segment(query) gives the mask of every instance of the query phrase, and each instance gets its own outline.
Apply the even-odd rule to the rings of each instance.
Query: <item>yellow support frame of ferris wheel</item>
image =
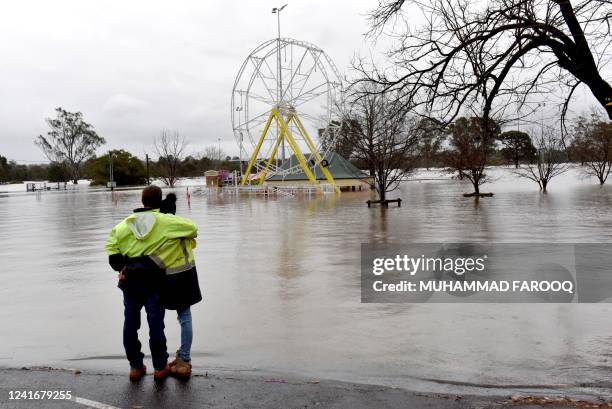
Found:
[[[241,184],[246,185],[251,171],[256,162],[264,140],[274,119],[280,128],[280,132],[272,150],[270,157],[268,158],[264,169],[259,177],[258,182],[263,183],[268,172],[271,164],[274,160],[279,147],[283,140],[285,139],[296,156],[301,167],[310,182],[315,185],[319,185],[315,175],[309,167],[305,158],[287,125],[292,122],[295,124],[300,134],[305,141],[316,161],[321,168],[327,180],[334,188],[335,192],[339,193],[339,189],[336,185],[332,175],[327,168],[322,165],[322,158],[295,111],[290,111],[286,121],[283,119],[278,108],[274,107],[271,111],[265,126],[254,151],[251,157],[245,173],[243,176]]]

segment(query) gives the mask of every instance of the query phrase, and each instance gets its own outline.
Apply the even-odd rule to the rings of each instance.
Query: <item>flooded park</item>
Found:
[[[178,214],[194,220],[199,228],[196,256],[204,302],[193,307],[194,342],[192,354],[195,372],[263,374],[291,375],[402,387],[412,390],[453,393],[498,394],[508,391],[554,391],[561,393],[612,396],[612,335],[611,304],[362,304],[360,300],[360,243],[399,243],[405,246],[422,242],[599,243],[612,240],[611,187],[601,187],[573,170],[552,181],[548,194],[541,194],[534,183],[514,177],[509,170],[495,169],[495,182],[486,186],[496,196],[477,200],[461,196],[470,186],[451,179],[406,181],[392,195],[403,199],[401,208],[366,207],[371,192],[315,195],[311,197],[253,197],[194,190],[188,207],[185,188],[177,188]],[[80,185],[66,191],[26,193],[24,185],[9,185],[0,197],[0,257],[5,275],[0,291],[0,337],[3,341],[0,363],[3,367],[43,366],[117,372],[126,370],[120,332],[123,324],[121,291],[116,288],[116,274],[108,267],[104,244],[111,227],[139,206],[140,190],[107,191]],[[174,311],[168,311],[165,319],[170,352],[178,347],[179,329]]]
[[[7,3],[0,17],[3,62],[0,68],[0,249],[0,407],[166,408],[381,408],[590,407],[612,407],[612,84],[612,0],[425,0],[299,0],[284,2],[42,1]]]

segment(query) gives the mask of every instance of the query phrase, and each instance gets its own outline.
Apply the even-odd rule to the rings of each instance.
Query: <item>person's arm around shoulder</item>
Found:
[[[172,216],[172,221],[169,226],[168,233],[171,238],[184,238],[193,239],[197,237],[197,233],[198,229],[195,223],[188,219],[178,216]]]

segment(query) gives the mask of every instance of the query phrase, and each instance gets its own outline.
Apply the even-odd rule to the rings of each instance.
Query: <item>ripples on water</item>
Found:
[[[405,243],[416,242],[612,242],[611,187],[601,187],[571,175],[552,180],[549,194],[540,194],[535,184],[505,175],[482,189],[495,192],[497,196],[477,201],[460,196],[470,187],[457,181],[408,182],[394,196],[402,196],[402,208],[366,208],[367,193],[350,193],[311,199],[272,199],[193,195],[190,210],[186,207],[184,190],[179,190],[178,214],[194,219],[201,229],[196,255],[205,301],[194,308],[194,363],[198,369],[279,371],[303,375],[447,391],[460,386],[431,383],[422,379],[448,380],[463,383],[508,385],[597,384],[586,392],[608,394],[612,361],[611,309],[608,304],[578,305],[414,304],[360,304],[359,256],[361,242]],[[76,191],[0,196],[0,252],[2,285],[0,289],[0,362],[4,365],[41,365],[76,366],[69,359],[100,357],[78,361],[80,367],[125,369],[121,340],[122,313],[120,292],[115,287],[115,275],[108,266],[103,246],[110,228],[138,205],[139,191],[120,192],[117,207],[108,192],[82,188]],[[178,345],[178,326],[171,310],[166,317],[170,350]]]

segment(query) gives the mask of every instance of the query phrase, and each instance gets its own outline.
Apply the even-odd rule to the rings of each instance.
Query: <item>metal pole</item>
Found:
[[[150,183],[149,165],[149,157],[147,153],[146,155],[146,175],[147,185],[151,184]]]
[[[241,178],[243,175],[243,170],[242,157],[243,139],[243,135],[241,131],[240,134],[240,151],[239,156],[240,174]]]
[[[281,66],[280,43],[280,15],[281,9],[279,9],[277,13],[277,27],[278,31],[277,48],[277,53],[278,85],[278,96],[277,98],[280,111],[281,100],[282,96],[282,71]],[[286,155],[285,150],[285,142],[283,137],[281,152],[282,154],[282,159],[284,163]],[[277,136],[280,130],[277,123]]]
[[[110,151],[108,152],[109,158],[109,179],[111,191],[114,189],[113,182],[114,182],[113,167],[113,162],[112,151]]]
[[[280,7],[273,8],[272,12],[277,14],[277,107],[282,114],[281,105],[282,101],[282,72],[281,57],[280,46],[281,42],[280,23],[280,12],[288,5],[286,4]],[[282,161],[284,162],[286,158],[285,140],[283,138],[281,146],[281,153]],[[277,123],[277,138],[281,131],[281,130]]]

